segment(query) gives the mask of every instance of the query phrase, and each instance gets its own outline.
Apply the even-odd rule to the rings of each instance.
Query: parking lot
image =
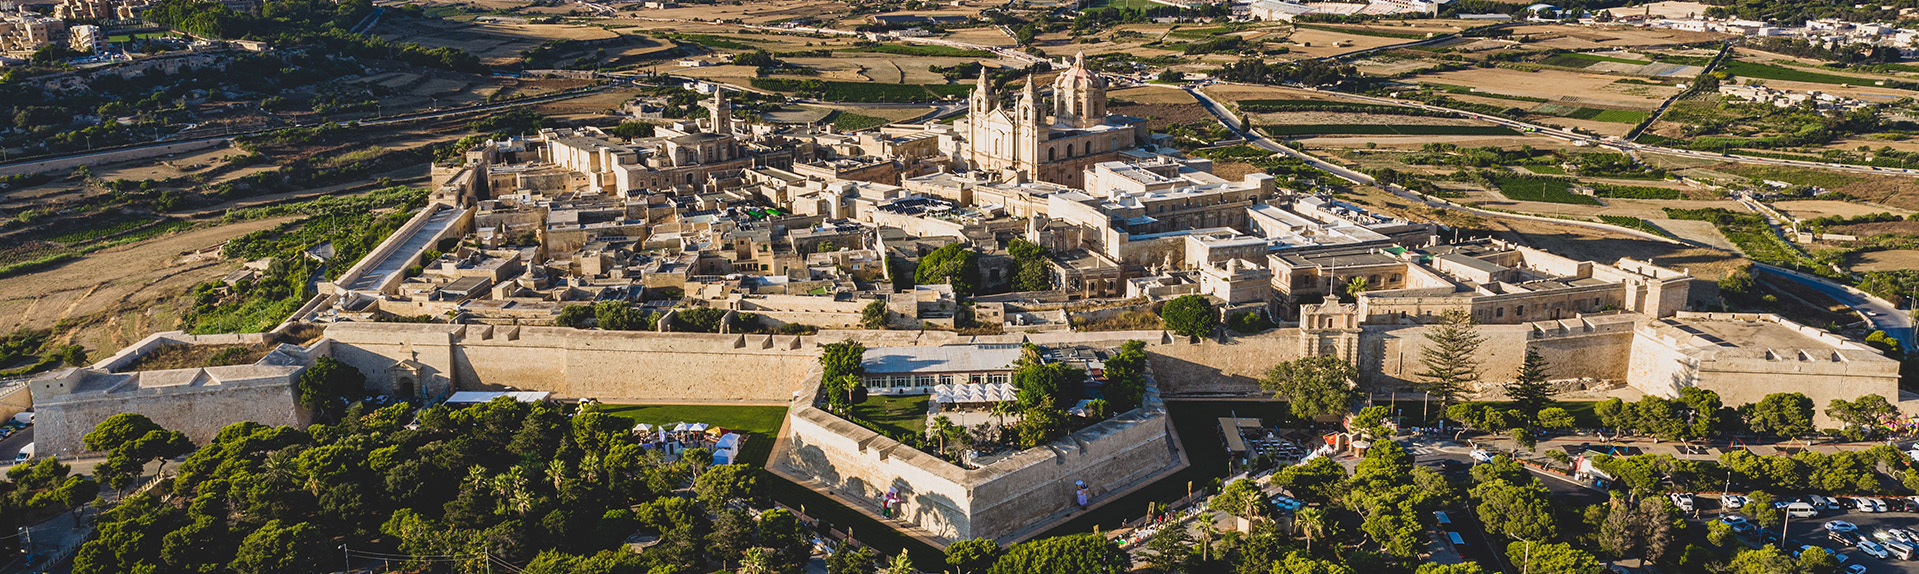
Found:
[[[1876,530],[1892,528],[1919,530],[1919,514],[1893,511],[1881,513],[1870,513],[1853,510],[1840,511],[1824,510],[1818,516],[1811,518],[1791,518],[1787,521],[1785,541],[1780,547],[1789,552],[1805,545],[1817,546],[1847,557],[1842,566],[1864,564],[1868,573],[1902,573],[1919,574],[1919,560],[1902,560],[1894,554],[1885,559],[1875,558],[1856,548],[1851,548],[1830,539],[1824,524],[1830,521],[1841,520],[1856,525],[1858,534],[1871,540]],[[1714,520],[1723,515],[1716,496],[1699,496],[1697,500],[1701,509],[1700,520]],[[1750,544],[1757,545],[1765,543],[1759,536],[1743,536]]]

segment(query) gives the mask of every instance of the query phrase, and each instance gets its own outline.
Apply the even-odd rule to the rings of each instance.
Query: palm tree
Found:
[[[740,574],[769,574],[773,571],[770,553],[765,548],[755,547],[747,550],[741,561]]]
[[[918,572],[904,551],[900,554],[895,556],[881,574],[915,574]]]
[[[939,451],[942,456],[946,454],[946,447],[947,439],[952,433],[955,427],[950,418],[944,415],[939,415],[934,417],[932,424],[928,431],[938,439],[939,443]]]
[[[1307,542],[1307,552],[1310,553],[1312,540],[1317,536],[1323,535],[1327,527],[1327,517],[1322,509],[1314,508],[1303,508],[1296,512],[1294,520],[1295,528],[1301,531],[1306,536]]]
[[[1201,539],[1202,562],[1209,562],[1211,544],[1220,534],[1218,526],[1215,521],[1210,519],[1211,516],[1209,512],[1208,519],[1199,520],[1195,530]]]

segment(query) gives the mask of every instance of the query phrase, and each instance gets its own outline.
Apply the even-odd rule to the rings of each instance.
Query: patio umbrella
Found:
[[[706,423],[692,423],[687,425],[685,430],[693,432],[703,432],[711,426]]]
[[[649,432],[654,428],[650,425],[645,423],[640,423],[635,425],[632,431],[641,432]]]

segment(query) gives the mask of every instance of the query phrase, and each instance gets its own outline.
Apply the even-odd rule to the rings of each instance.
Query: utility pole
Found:
[[[344,544],[339,546],[343,553],[343,561],[344,568],[343,572],[350,572],[351,570],[350,554]]]

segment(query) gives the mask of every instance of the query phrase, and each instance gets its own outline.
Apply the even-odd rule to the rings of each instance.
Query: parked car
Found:
[[[1828,540],[1842,546],[1855,546],[1859,540],[1853,534],[1842,532],[1828,532]]]
[[[1892,541],[1905,542],[1909,541],[1908,536],[1902,529],[1891,528],[1893,529],[1878,529],[1872,532],[1872,538],[1882,541]]]
[[[1689,493],[1671,493],[1669,497],[1673,504],[1681,510],[1688,512],[1692,512],[1695,508],[1693,495]]]
[[[1818,510],[1813,506],[1805,502],[1793,502],[1783,507],[1786,513],[1793,518],[1811,518],[1818,515]]]
[[[1917,549],[1910,543],[1894,541],[1887,541],[1883,545],[1887,550],[1890,556],[1903,560],[1913,560]]]
[[[1879,559],[1886,559],[1890,555],[1886,548],[1876,543],[1869,541],[1860,541],[1856,546],[1857,549],[1866,554]]]
[[[1823,528],[1830,532],[1839,532],[1850,533],[1857,530],[1857,526],[1849,522],[1842,520],[1832,520],[1824,523]]]
[[[1845,568],[1844,572],[1847,574],[1866,574],[1867,568],[1862,564],[1853,564]]]
[[[1889,511],[1889,505],[1883,500],[1876,498],[1868,498],[1867,500],[1873,507],[1872,513],[1883,513]]]
[[[1739,509],[1746,505],[1750,500],[1743,495],[1731,494],[1726,494],[1721,496],[1721,503],[1724,508],[1729,509]]]
[[[1734,527],[1750,524],[1749,520],[1742,516],[1729,514],[1719,518],[1719,521]]]

